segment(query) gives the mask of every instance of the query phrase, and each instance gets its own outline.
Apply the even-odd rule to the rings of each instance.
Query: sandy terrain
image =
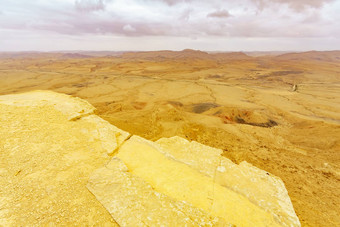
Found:
[[[86,99],[96,107],[99,115],[118,127],[131,133],[153,140],[176,135],[211,146],[223,149],[225,156],[238,163],[245,160],[260,168],[279,176],[285,183],[297,214],[303,226],[340,226],[340,78],[340,52],[312,52],[274,56],[249,57],[241,53],[209,54],[202,52],[186,50],[181,52],[156,52],[130,53],[112,57],[94,57],[78,54],[26,54],[22,55],[0,54],[0,94],[18,93],[38,89],[46,89],[66,93]]]

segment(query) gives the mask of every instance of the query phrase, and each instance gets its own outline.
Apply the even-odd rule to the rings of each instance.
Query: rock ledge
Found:
[[[142,226],[178,225],[197,226],[301,226],[282,180],[245,162],[237,165],[221,155],[223,151],[194,142],[190,142],[180,137],[163,138],[155,142],[149,141],[137,136],[132,136],[107,122],[94,114],[95,108],[85,100],[49,91],[36,91],[20,94],[0,96],[0,147],[1,151],[0,164],[0,224],[5,226],[58,224],[67,225],[105,225]]]

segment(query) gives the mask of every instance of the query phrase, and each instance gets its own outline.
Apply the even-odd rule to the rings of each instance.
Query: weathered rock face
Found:
[[[47,91],[38,91],[22,94],[0,96],[0,223],[4,226],[61,224],[66,225],[112,225],[133,226],[185,225],[192,226],[300,226],[284,184],[280,179],[245,162],[238,165],[221,156],[222,151],[195,142],[191,142],[179,137],[165,138],[152,142],[137,136],[132,136],[105,121],[94,114],[94,108],[86,101],[61,94]]]
[[[112,152],[130,135],[111,125],[93,114],[94,108],[85,101],[65,95],[51,92],[31,92],[18,95],[8,95],[0,97],[0,218],[0,226],[46,225],[50,223],[69,225],[92,225],[97,223],[113,225],[114,221],[108,213],[85,187],[89,175],[96,169],[106,164],[112,158],[107,154]]]

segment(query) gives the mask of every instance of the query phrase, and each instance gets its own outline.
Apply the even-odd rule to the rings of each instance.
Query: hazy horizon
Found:
[[[37,50],[22,50],[24,51],[17,50],[1,51],[0,49],[0,53],[92,53],[90,52],[97,53],[103,52],[114,53],[135,52],[150,52],[171,51],[178,52],[188,50],[205,52],[210,54],[215,53],[239,53],[237,52],[246,53],[293,53],[314,52],[325,52],[340,51],[340,49],[324,50],[300,50],[253,50],[249,51],[245,50],[236,50],[232,51],[224,50],[225,51],[217,50],[207,50],[193,49],[187,48],[185,49],[181,49],[177,50],[171,49],[167,49],[145,50],[70,50],[53,50],[49,51]]]

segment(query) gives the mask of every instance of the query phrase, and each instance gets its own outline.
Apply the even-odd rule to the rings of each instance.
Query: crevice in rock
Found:
[[[76,116],[69,118],[69,121],[75,121],[79,120],[84,117],[90,116],[91,115],[95,115],[94,111],[93,111],[86,113],[82,113]]]
[[[112,156],[112,157],[116,155],[119,150],[124,144],[126,142],[134,135],[130,134],[129,135],[121,144],[117,144],[117,147],[108,155],[111,156]]]

